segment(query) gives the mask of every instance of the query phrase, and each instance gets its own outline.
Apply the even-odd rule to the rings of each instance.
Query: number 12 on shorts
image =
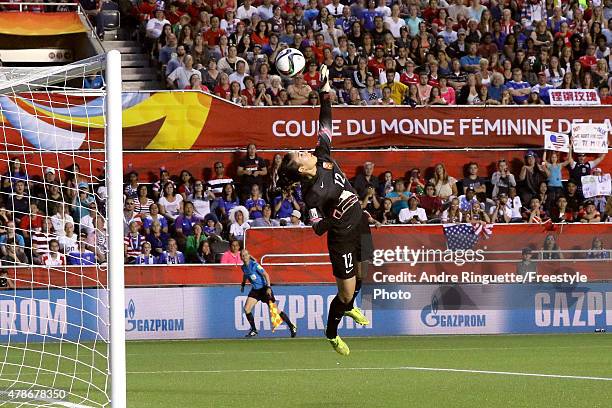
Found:
[[[345,268],[347,274],[352,272],[353,270],[353,255],[350,251],[349,253],[343,254],[342,256],[344,260]]]

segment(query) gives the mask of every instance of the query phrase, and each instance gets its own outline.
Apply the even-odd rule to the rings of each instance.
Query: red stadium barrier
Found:
[[[568,271],[578,271],[588,276],[590,280],[612,280],[611,260],[595,261],[584,261],[585,255],[570,251],[590,249],[593,237],[598,236],[609,246],[611,235],[610,224],[577,224],[555,225],[551,229],[539,224],[495,224],[492,235],[488,240],[481,239],[476,249],[486,249],[485,259],[489,262],[468,263],[461,265],[443,262],[419,264],[415,267],[404,265],[390,265],[392,270],[416,271],[437,274],[444,271],[450,274],[459,274],[464,271],[472,271],[477,274],[501,274],[515,271],[517,264],[509,261],[520,259],[520,251],[527,246],[535,251],[540,250],[547,235],[553,234],[556,238],[561,251],[568,250],[564,255],[565,259],[542,262],[539,272],[548,273],[561,270]],[[332,281],[331,269],[329,264],[316,264],[328,262],[326,237],[317,237],[309,227],[302,228],[252,228],[247,231],[247,246],[252,256],[259,260],[263,260],[264,265],[276,281],[288,279],[292,281],[309,282],[316,278],[326,282]],[[446,249],[446,239],[441,225],[418,225],[414,226],[388,226],[373,230],[375,249],[391,249],[398,245],[414,249]],[[301,268],[296,274],[295,266]]]
[[[256,259],[262,261],[265,268],[271,274],[273,283],[281,284],[333,282],[325,238],[316,236],[309,227],[301,228],[252,228],[247,231],[247,248]],[[516,224],[510,225],[496,224],[493,229],[493,237],[479,244],[488,251],[519,251],[525,247],[540,250],[545,237],[549,234],[554,234],[562,251],[571,250],[590,249],[593,237],[598,236],[609,242],[611,229],[609,224],[580,224],[556,225],[554,231],[547,230],[542,225],[530,224]],[[132,287],[147,286],[234,284],[241,282],[242,274],[240,266],[228,265],[162,265],[144,266],[128,265],[125,269],[125,284]],[[93,267],[67,267],[65,271],[37,266],[33,267],[8,269],[9,277],[14,279],[18,288],[79,287],[95,287],[98,281],[102,285],[106,285],[106,270]],[[373,230],[376,249],[389,249],[396,245],[405,245],[411,248],[447,248],[441,225],[425,225],[421,226],[388,226]],[[493,253],[485,257],[496,262],[478,263],[469,263],[462,266],[451,263],[438,263],[420,264],[414,269],[421,273],[438,274],[444,271],[451,275],[470,270],[477,274],[501,274],[514,271],[517,265],[509,260],[519,260],[520,254]],[[582,260],[583,256],[569,251],[564,260],[541,262],[538,271],[545,274],[562,271],[568,272],[579,271],[592,280],[612,280],[611,260],[591,261]],[[409,266],[396,264],[389,266],[389,272],[412,270]]]

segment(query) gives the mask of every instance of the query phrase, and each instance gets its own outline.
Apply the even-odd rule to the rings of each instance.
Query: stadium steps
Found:
[[[150,65],[149,56],[143,52],[141,45],[135,41],[117,40],[119,41],[105,41],[104,46],[107,51],[114,50],[118,50],[122,55],[122,69],[123,89],[132,91],[137,90],[144,90],[163,89],[162,85],[159,83],[156,69]]]
[[[160,90],[160,84],[159,86],[155,80],[155,82],[149,81],[129,81],[123,83],[123,91],[129,91],[152,90]]]

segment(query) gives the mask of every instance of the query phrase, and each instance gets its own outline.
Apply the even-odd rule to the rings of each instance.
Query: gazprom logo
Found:
[[[130,319],[133,319],[135,315],[136,308],[133,299],[130,299],[128,306],[128,315]]]
[[[465,312],[457,311],[444,311],[443,313],[439,313],[439,302],[435,294],[432,298],[431,304],[424,307],[421,313],[421,320],[423,324],[429,327],[482,327],[486,326],[486,314],[466,314]]]
[[[437,315],[438,311],[438,300],[435,294],[432,298],[431,304],[426,306],[422,309],[421,316],[421,320],[426,326],[431,327],[435,327],[439,325],[439,316]]]
[[[142,332],[155,332],[178,331],[184,331],[184,319],[151,319],[147,318],[143,319],[135,319],[136,315],[136,306],[134,301],[131,298],[125,311],[126,323],[126,331],[129,332],[133,331]]]

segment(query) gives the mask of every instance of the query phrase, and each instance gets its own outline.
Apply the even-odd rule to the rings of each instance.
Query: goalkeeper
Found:
[[[248,294],[246,302],[244,307],[244,311],[251,328],[249,332],[245,337],[250,338],[258,335],[255,325],[253,314],[251,313],[254,306],[260,301],[267,304],[270,308],[272,324],[274,328],[281,322],[274,324],[274,320],[279,317],[288,325],[292,338],[296,336],[297,332],[297,327],[292,323],[287,315],[282,311],[278,313],[274,304],[276,301],[270,285],[270,278],[268,274],[250,255],[245,248],[241,253],[243,277],[241,284],[241,292],[244,292],[244,288],[247,280],[251,283],[251,289]]]
[[[287,153],[282,160],[279,172],[279,186],[286,186],[301,182],[304,201],[309,209],[312,226],[317,235],[327,234],[327,244],[334,277],[338,288],[338,294],[330,304],[325,335],[338,354],[347,355],[351,352],[348,347],[338,334],[338,326],[343,316],[349,316],[362,326],[370,323],[354,302],[359,293],[367,264],[372,258],[373,246],[369,223],[370,215],[363,211],[355,190],[331,155],[332,133],[332,110],[330,98],[330,87],[327,67],[323,64],[320,69],[321,85],[319,94],[321,103],[319,118],[318,143],[313,153],[305,151],[295,151]]]

